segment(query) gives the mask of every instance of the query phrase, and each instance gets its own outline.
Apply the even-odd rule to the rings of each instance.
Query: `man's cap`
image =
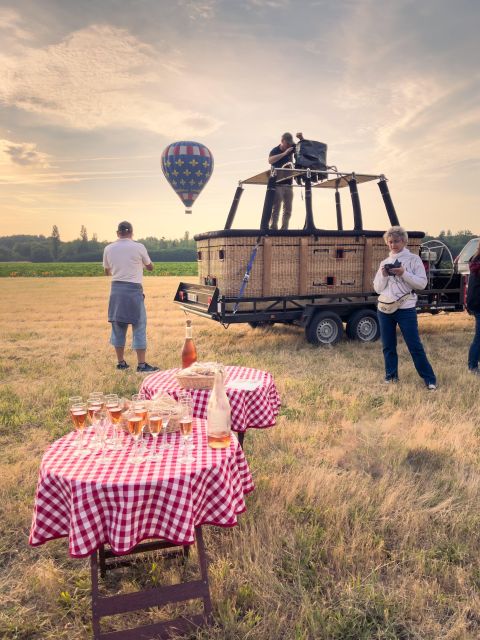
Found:
[[[123,221],[118,224],[117,232],[127,233],[131,233],[133,230],[132,224],[127,221]]]
[[[287,132],[281,136],[281,139],[293,144],[294,140],[293,141],[293,136],[291,133]]]

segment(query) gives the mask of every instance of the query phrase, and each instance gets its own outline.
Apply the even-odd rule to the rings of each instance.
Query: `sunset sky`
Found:
[[[49,234],[56,223],[64,240],[78,236],[82,223],[101,239],[112,239],[118,220],[130,219],[138,236],[175,236],[222,228],[238,181],[267,168],[266,158],[283,131],[303,131],[305,137],[328,143],[328,162],[342,170],[386,174],[401,223],[408,228],[430,231],[469,229],[480,233],[479,181],[480,177],[480,2],[476,0],[200,0],[20,0],[0,4],[0,208],[0,235],[19,233]],[[160,172],[160,155],[167,144],[186,138],[207,144],[215,158],[214,174],[189,215]],[[382,230],[388,224],[375,182],[361,190],[365,227]],[[258,226],[264,194],[262,187],[249,187],[244,195],[235,226],[251,228]],[[333,193],[314,195],[316,226],[334,227]],[[291,227],[302,226],[303,202],[297,190]],[[345,228],[353,225],[345,192]]]

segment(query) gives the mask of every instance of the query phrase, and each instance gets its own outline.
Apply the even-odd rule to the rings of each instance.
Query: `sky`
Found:
[[[267,156],[284,131],[303,131],[304,137],[328,143],[328,162],[341,170],[386,175],[400,221],[408,229],[430,231],[470,229],[480,233],[478,181],[480,177],[480,1],[474,0],[218,0],[0,0],[0,236],[20,233],[49,235],[55,223],[65,241],[79,236],[81,224],[101,239],[113,239],[117,223],[124,219],[132,221],[136,237],[173,237],[223,228],[237,182],[268,168]],[[185,215],[184,207],[163,176],[159,157],[169,143],[187,139],[205,143],[215,158],[214,174],[195,204],[192,215]],[[389,223],[375,182],[360,188],[365,229],[385,229]],[[245,191],[234,226],[241,228],[257,228],[260,220],[265,189],[250,185]],[[314,192],[315,223],[319,228],[335,228],[333,191]],[[300,190],[296,190],[291,228],[303,227],[304,203]],[[345,229],[353,226],[348,192],[343,191]]]

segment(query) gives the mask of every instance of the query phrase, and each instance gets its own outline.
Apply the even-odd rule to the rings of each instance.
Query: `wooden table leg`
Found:
[[[209,588],[208,571],[208,559],[203,539],[201,526],[195,528],[195,542],[197,546],[200,572],[200,579],[167,586],[151,588],[129,593],[110,596],[100,596],[98,577],[102,569],[102,558],[105,571],[116,568],[106,563],[106,559],[112,555],[112,550],[101,548],[100,562],[96,551],[90,555],[92,592],[92,627],[94,640],[149,640],[153,637],[158,638],[168,638],[173,633],[184,633],[212,621],[212,606]],[[172,603],[180,603],[196,599],[202,599],[204,613],[187,616],[182,616],[174,620],[165,621],[120,631],[102,632],[100,622],[103,617],[155,607],[159,607]],[[161,548],[166,549],[179,546],[163,541],[141,543],[134,548],[133,553]],[[175,555],[182,554],[185,560],[188,556],[188,547],[183,546]],[[118,562],[117,566],[125,566],[129,561]]]
[[[201,525],[195,528],[196,541],[199,559],[200,569],[202,581],[206,588],[204,597],[202,598],[203,602],[205,619],[207,623],[211,621],[212,617],[212,607],[209,588],[208,567],[208,560],[203,539],[203,535]]]
[[[91,579],[92,591],[91,595],[92,605],[92,627],[94,640],[99,640],[101,631],[100,626],[100,617],[98,611],[98,602],[99,598],[98,583],[98,570],[97,551],[96,551],[90,555],[91,573]]]

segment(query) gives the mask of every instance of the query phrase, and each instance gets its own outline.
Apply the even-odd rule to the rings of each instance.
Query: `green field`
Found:
[[[91,277],[103,275],[103,266],[99,263],[47,263],[10,262],[6,263],[0,263],[0,277],[79,277],[86,276]],[[192,276],[197,275],[197,266],[196,262],[156,262],[154,272],[145,272],[145,276]]]

